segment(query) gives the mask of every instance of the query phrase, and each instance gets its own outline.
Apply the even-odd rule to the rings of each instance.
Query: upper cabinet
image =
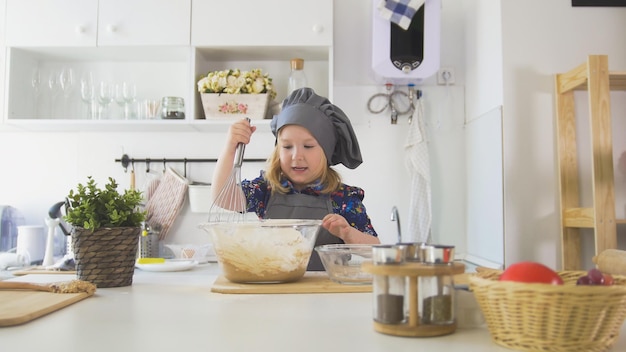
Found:
[[[302,1],[298,0],[273,0],[269,1],[247,0],[237,0],[235,6],[234,2],[219,0],[193,0],[191,44],[195,46],[274,46],[290,45],[307,46],[326,46],[332,44],[333,34],[333,0]]]
[[[191,0],[21,0],[7,0],[6,45],[12,47],[53,47],[110,46],[173,45],[189,45],[190,31]]]
[[[98,7],[98,0],[6,0],[6,46],[38,47],[61,46],[95,46],[97,41]]]
[[[99,5],[98,18],[98,46],[173,45],[189,45],[190,41],[191,0],[100,0]]]

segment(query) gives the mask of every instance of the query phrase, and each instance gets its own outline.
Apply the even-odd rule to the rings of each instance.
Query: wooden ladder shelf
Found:
[[[608,72],[608,55],[589,55],[587,61],[568,72],[556,75],[556,132],[558,156],[559,188],[560,196],[562,264],[563,270],[578,270],[583,269],[581,261],[582,254],[580,228],[593,228],[596,255],[606,249],[617,248],[617,223],[626,223],[626,220],[616,219],[615,210],[613,152],[610,103],[610,90],[626,90],[626,72]],[[574,90],[588,90],[589,106],[593,203],[592,207],[581,207],[580,202],[574,94]]]

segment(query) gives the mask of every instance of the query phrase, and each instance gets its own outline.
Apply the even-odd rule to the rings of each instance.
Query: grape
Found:
[[[586,275],[579,277],[576,283],[578,285],[602,285],[609,286],[614,284],[614,278],[609,274],[604,274],[599,270],[594,268],[589,270]]]
[[[604,274],[604,285],[609,286],[614,284],[614,278],[609,274]]]
[[[603,273],[599,270],[595,268],[588,270],[587,275],[593,285],[603,285],[604,283],[604,277]]]

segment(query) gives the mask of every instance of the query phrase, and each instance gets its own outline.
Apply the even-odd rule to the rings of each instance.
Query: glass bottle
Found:
[[[288,86],[288,94],[290,94],[295,90],[300,88],[307,87],[307,79],[305,74],[303,70],[304,64],[304,60],[300,58],[295,58],[290,61],[291,68],[291,72],[289,77]]]

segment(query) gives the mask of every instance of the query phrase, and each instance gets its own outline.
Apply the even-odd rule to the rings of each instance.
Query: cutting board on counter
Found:
[[[0,327],[17,325],[25,323],[75,303],[91,296],[93,294],[81,293],[56,293],[35,291],[23,290],[0,290]]]
[[[77,271],[68,271],[54,270],[50,270],[43,268],[30,268],[28,269],[20,270],[16,270],[11,273],[15,276],[21,276],[33,274],[41,274],[62,275],[75,275]]]
[[[372,292],[372,285],[351,285],[341,284],[331,281],[325,272],[307,272],[302,279],[295,282],[288,283],[266,284],[243,284],[231,282],[222,276],[218,277],[211,288],[211,292],[230,294],[275,294],[320,293],[355,293]]]

